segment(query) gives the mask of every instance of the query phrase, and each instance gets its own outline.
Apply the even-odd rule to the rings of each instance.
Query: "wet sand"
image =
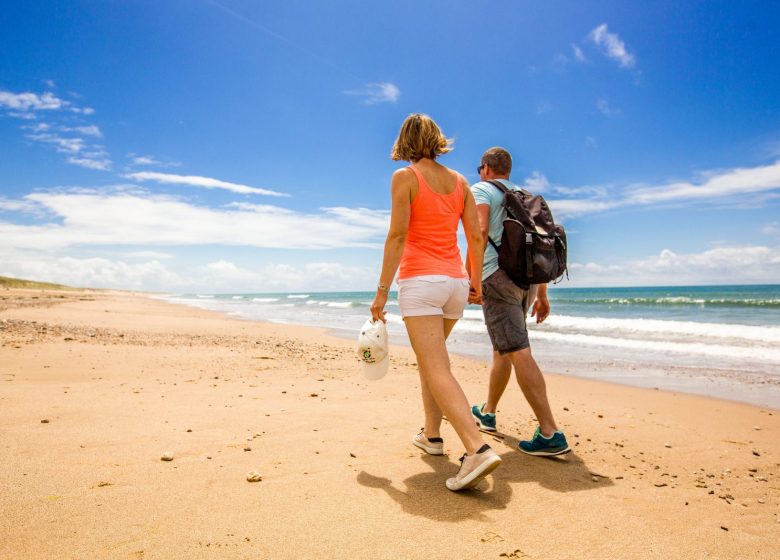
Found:
[[[475,490],[456,494],[445,489],[444,480],[455,472],[462,449],[450,425],[444,427],[446,457],[428,457],[409,443],[422,422],[414,355],[408,347],[394,347],[389,376],[373,383],[360,378],[353,343],[312,329],[242,321],[129,293],[0,290],[0,558],[668,558],[780,558],[780,411],[721,400],[547,374],[550,398],[559,424],[565,429],[574,452],[558,459],[531,458],[515,450],[517,439],[533,433],[533,417],[513,381],[499,409],[499,435],[485,437],[504,459],[502,466]],[[453,356],[453,369],[473,403],[485,398],[488,365]],[[256,471],[263,479],[248,483],[248,472]],[[174,454],[171,461],[160,460],[165,451]]]

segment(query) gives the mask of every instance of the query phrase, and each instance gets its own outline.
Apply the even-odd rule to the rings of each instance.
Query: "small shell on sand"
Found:
[[[43,419],[39,422],[44,423],[49,423],[49,420],[47,419]]]
[[[251,471],[247,474],[246,478],[248,482],[257,482],[262,480],[262,476],[257,472],[255,471]]]
[[[174,457],[173,453],[169,451],[167,451],[162,454],[161,459],[163,461],[172,461]]]

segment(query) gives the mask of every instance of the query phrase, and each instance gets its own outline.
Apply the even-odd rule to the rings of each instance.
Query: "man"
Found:
[[[533,285],[527,290],[517,287],[498,265],[498,254],[489,239],[500,246],[506,212],[503,206],[503,191],[486,181],[497,180],[513,191],[520,188],[509,180],[512,167],[511,155],[504,148],[494,147],[484,152],[478,170],[481,181],[471,187],[477,204],[478,216],[485,244],[482,299],[470,296],[469,302],[482,304],[487,328],[494,349],[487,400],[482,406],[472,405],[472,414],[480,428],[489,431],[496,431],[496,407],[508,383],[513,366],[519,385],[536,416],[539,426],[530,441],[519,441],[519,449],[528,454],[545,456],[558,455],[570,451],[565,435],[557,429],[547,397],[545,380],[531,353],[526,324],[526,314],[533,301],[532,314],[540,324],[549,315],[550,307],[547,297],[547,285]]]

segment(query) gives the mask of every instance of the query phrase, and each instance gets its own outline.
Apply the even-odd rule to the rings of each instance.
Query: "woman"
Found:
[[[385,245],[382,270],[371,311],[373,320],[384,320],[384,310],[390,286],[400,265],[398,284],[400,308],[419,367],[426,426],[412,440],[414,445],[433,455],[443,455],[443,442],[440,436],[442,418],[445,414],[466,448],[457,476],[446,480],[446,487],[454,491],[473,487],[500,464],[501,459],[483,440],[473,420],[465,394],[452,373],[445,341],[458,319],[462,317],[470,287],[480,297],[484,242],[480,231],[474,198],[463,176],[436,162],[437,156],[451,151],[451,141],[444,136],[434,121],[426,115],[412,114],[404,122],[391,153],[391,159],[409,161],[412,165],[394,172],[391,183],[392,201],[391,222]],[[469,281],[457,243],[458,222],[463,223],[468,245],[471,275]]]

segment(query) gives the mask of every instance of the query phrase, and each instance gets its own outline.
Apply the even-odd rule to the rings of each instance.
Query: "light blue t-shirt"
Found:
[[[500,246],[501,239],[503,232],[503,222],[506,217],[506,213],[503,205],[504,193],[494,185],[484,181],[482,181],[470,186],[477,205],[486,204],[490,206],[489,219],[489,237],[495,244]],[[498,254],[489,241],[485,249],[483,267],[483,281],[498,269]],[[507,179],[496,179],[511,190],[519,190],[522,188]]]

